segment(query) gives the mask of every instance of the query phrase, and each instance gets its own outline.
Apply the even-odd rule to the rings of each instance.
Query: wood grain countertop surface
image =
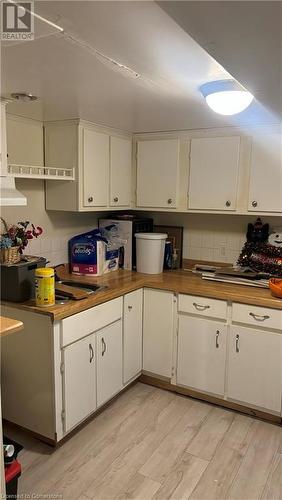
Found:
[[[68,266],[62,266],[56,270],[60,278],[107,286],[107,288],[82,300],[71,300],[62,305],[58,304],[51,307],[36,307],[33,300],[22,303],[3,302],[7,306],[50,316],[53,321],[57,321],[128,293],[143,287],[165,290],[180,293],[206,297],[242,303],[273,308],[282,310],[282,299],[274,297],[269,289],[258,288],[249,286],[231,284],[202,280],[200,276],[195,274],[190,271],[182,270],[165,271],[164,273],[157,275],[150,275],[142,274],[132,271],[123,270],[115,271],[100,277],[75,276],[68,273]]]
[[[20,321],[3,316],[0,316],[0,337],[8,335],[16,332],[23,329],[23,323]]]

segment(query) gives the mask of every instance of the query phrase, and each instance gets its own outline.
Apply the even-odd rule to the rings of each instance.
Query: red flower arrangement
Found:
[[[17,225],[13,225],[7,228],[5,234],[2,234],[0,244],[1,248],[19,247],[19,252],[22,253],[25,248],[28,244],[28,240],[39,237],[43,232],[43,230],[40,226],[36,226],[28,221],[22,221],[17,223]]]

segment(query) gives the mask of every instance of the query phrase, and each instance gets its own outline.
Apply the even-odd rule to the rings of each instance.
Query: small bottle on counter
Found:
[[[47,307],[55,305],[55,287],[54,268],[37,268],[35,271],[35,295],[36,305],[42,307]]]
[[[179,265],[178,267],[178,251],[180,251],[176,248],[173,249],[172,260],[172,269],[178,269]]]

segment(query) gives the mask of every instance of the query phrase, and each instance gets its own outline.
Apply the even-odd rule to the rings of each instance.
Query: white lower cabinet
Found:
[[[77,425],[96,409],[96,396],[95,343],[95,335],[92,334],[66,347],[62,350],[63,368],[63,413],[64,431],[67,432]]]
[[[177,378],[177,384],[195,389],[196,390],[215,394],[220,396],[224,396],[226,354],[226,348],[227,326],[222,322],[180,314],[179,316],[178,339]]]
[[[143,316],[143,370],[158,375],[171,379],[172,365],[172,349],[174,326],[174,294],[171,292],[148,289],[144,289]]]
[[[281,413],[281,402],[282,380],[281,372],[282,368],[282,334],[273,332],[233,325],[230,330],[229,353],[229,363],[227,393],[228,398],[242,403],[243,404],[255,406],[271,411]]]
[[[102,329],[96,333],[97,370],[97,406],[99,407],[122,389],[122,321],[118,320],[112,324]]]
[[[142,369],[142,329],[143,297],[143,289],[130,292],[124,296],[123,330],[123,383],[126,384],[140,373]]]

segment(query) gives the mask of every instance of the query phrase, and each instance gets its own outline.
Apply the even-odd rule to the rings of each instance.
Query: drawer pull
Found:
[[[218,329],[216,332],[216,337],[215,335],[216,341],[216,348],[219,348],[219,337],[220,333]]]
[[[94,357],[94,351],[91,343],[89,344],[90,358],[90,363],[93,361]]]
[[[236,352],[239,353],[239,336],[237,333],[236,338]]]
[[[261,322],[266,320],[270,318],[270,316],[268,315],[260,315],[250,312],[249,315],[255,319],[257,321],[261,321]]]
[[[103,337],[102,338],[102,355],[103,357],[106,352],[107,347]]]
[[[202,311],[203,311],[210,308],[210,306],[208,305],[204,305],[198,304],[194,302],[193,305],[197,310]]]

